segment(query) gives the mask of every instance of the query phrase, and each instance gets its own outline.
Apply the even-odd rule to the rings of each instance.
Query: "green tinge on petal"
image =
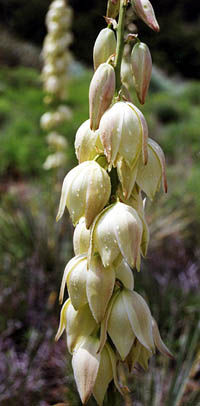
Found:
[[[153,199],[160,186],[162,175],[162,170],[161,165],[156,153],[154,151],[148,143],[148,162],[145,166],[140,158],[138,169],[137,177],[136,181],[139,186],[151,200]]]
[[[97,327],[97,325],[90,311],[88,304],[82,307],[77,311],[75,310],[71,304],[68,307],[66,316],[67,318],[67,330],[66,328],[67,336],[67,345],[70,353],[71,353],[76,350],[85,337],[86,337],[93,333],[93,332]]]
[[[134,187],[136,180],[138,166],[136,161],[136,165],[132,168],[129,167],[123,159],[122,158],[117,161],[117,171],[120,182],[122,186],[123,193],[124,199],[129,199]]]
[[[173,355],[164,343],[160,335],[160,334],[157,323],[156,323],[155,319],[152,318],[152,322],[153,336],[154,342],[159,351],[164,355],[168,356],[169,358],[174,359],[174,357]]]
[[[113,374],[112,365],[109,353],[106,345],[101,353],[101,355],[100,364],[97,376],[93,390],[93,395],[99,406],[102,406],[103,404],[104,397],[110,382],[113,378]]]
[[[116,356],[114,352],[111,348],[111,347],[107,342],[106,347],[107,349],[109,354],[112,366],[113,377],[115,385],[118,390],[122,395],[123,397],[125,390],[124,392],[123,387],[121,387],[118,381],[117,370],[117,363]]]
[[[143,346],[141,346],[141,350],[139,355],[138,362],[144,370],[147,370],[148,368],[148,363],[149,359],[152,355],[153,354],[149,351]]]
[[[73,355],[72,361],[72,365],[75,379],[80,397],[83,404],[86,404],[90,397],[92,393],[95,383],[97,376],[100,363],[100,354],[97,354],[98,340],[92,337],[87,337],[78,349]]]
[[[147,348],[150,352],[154,352],[154,344],[152,332],[152,317],[149,309],[146,303],[142,297],[134,291],[129,291],[131,290],[123,289],[122,294],[123,302],[126,309],[127,315],[133,331],[135,335],[142,345]]]
[[[61,311],[60,316],[60,320],[58,329],[57,333],[55,337],[55,341],[59,341],[58,340],[61,336],[62,335],[64,330],[66,327],[67,323],[67,319],[66,314],[68,306],[70,303],[70,299],[67,299],[63,305]]]
[[[132,374],[135,365],[137,362],[140,355],[141,348],[142,346],[138,340],[136,339],[126,359],[126,361],[128,365],[129,370]]]
[[[154,151],[159,159],[162,170],[162,178],[163,190],[166,194],[167,192],[168,187],[167,185],[166,168],[165,157],[163,151],[159,145],[158,143],[157,143],[153,140],[149,138],[148,143]]]
[[[113,295],[108,306],[105,316],[101,324],[100,335],[100,340],[98,350],[98,352],[101,352],[104,347],[105,344],[107,339],[107,334],[108,322],[113,305],[115,301],[120,293],[120,292],[119,288]]]
[[[116,269],[116,279],[119,279],[127,289],[133,290],[134,288],[134,280],[133,273],[131,269],[124,259],[120,262],[120,263]]]
[[[133,330],[129,321],[123,301],[122,293],[121,292],[113,304],[108,323],[108,333],[111,338],[121,357],[123,361],[130,351],[134,341],[135,337]]]
[[[87,296],[90,308],[94,318],[98,323],[102,321],[104,317],[107,306],[112,294],[114,288],[115,280],[115,274],[114,269],[110,267],[108,268],[104,268],[101,261],[100,257],[94,256],[90,267],[87,273],[87,282],[86,286]]]

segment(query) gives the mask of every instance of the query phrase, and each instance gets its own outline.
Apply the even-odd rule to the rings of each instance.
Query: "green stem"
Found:
[[[124,45],[124,30],[125,16],[127,4],[127,0],[121,0],[120,5],[120,9],[118,22],[117,33],[117,44],[116,55],[115,64],[116,84],[116,93],[118,94],[119,91],[121,87],[121,65],[123,53]]]

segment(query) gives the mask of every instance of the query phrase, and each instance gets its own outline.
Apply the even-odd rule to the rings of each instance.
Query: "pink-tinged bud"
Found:
[[[120,0],[108,0],[107,9],[107,11],[106,16],[110,18],[116,18],[119,13],[120,4]]]
[[[105,28],[100,31],[100,32],[95,42],[93,51],[93,55],[94,69],[96,70],[100,64],[107,62],[107,61],[111,55],[115,54],[116,50],[116,40],[114,31],[109,28]]]
[[[134,83],[135,87],[138,98],[141,104],[144,104],[148,90],[150,82],[152,70],[152,62],[151,55],[149,49],[147,45],[141,42],[137,42],[133,48],[131,55],[131,61]]]
[[[63,183],[60,202],[57,217],[57,221],[61,218],[64,212],[65,206],[68,208],[73,224],[75,224],[79,221],[81,217],[85,217],[86,227],[89,228],[95,218],[108,202],[111,191],[111,186],[110,179],[107,173],[99,164],[94,161],[86,161],[71,170],[66,176]]]
[[[160,30],[154,11],[154,10],[149,0],[134,0],[134,8],[135,12],[139,18],[141,18],[145,23],[147,25],[152,29],[157,32]]]
[[[142,237],[143,228],[142,223],[136,211],[132,208],[125,204],[119,202],[106,208],[96,219],[91,232],[91,240],[89,262],[91,261],[91,256],[97,252],[98,252],[101,257],[104,267],[107,267],[111,265],[115,262],[124,258],[131,267],[135,267],[139,256],[140,256],[140,248]]]
[[[104,63],[99,66],[94,75],[91,82],[89,90],[89,96],[90,124],[90,128],[94,131],[98,129],[101,118],[105,111],[107,110],[111,103],[114,95],[115,89],[115,73],[114,69],[109,63]]]
[[[87,120],[80,126],[76,134],[75,141],[75,150],[77,158],[79,162],[80,163],[94,159],[100,150],[102,151],[103,148],[100,141],[99,136],[99,132],[97,131],[92,131],[90,128],[90,120]]]
[[[148,141],[148,162],[146,166],[144,166],[141,159],[139,161],[136,182],[139,186],[146,194],[152,201],[156,193],[160,189],[161,179],[163,183],[163,187],[165,194],[167,191],[167,182],[166,178],[165,159],[164,154],[162,150],[158,144],[154,140],[150,139]]]
[[[101,142],[104,148],[104,152],[109,163],[114,166],[117,166],[117,161],[122,158],[130,168],[134,167],[142,150],[143,162],[146,163],[148,158],[147,151],[148,128],[144,116],[136,106],[129,102],[117,102],[108,110],[104,114],[101,120],[99,129]]]

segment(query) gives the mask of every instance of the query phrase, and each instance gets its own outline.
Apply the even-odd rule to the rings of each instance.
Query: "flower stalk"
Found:
[[[171,359],[172,355],[162,340],[156,323],[146,302],[134,289],[134,270],[140,271],[142,257],[146,257],[149,240],[149,231],[145,216],[145,203],[142,197],[142,192],[152,201],[162,182],[164,191],[167,192],[164,154],[159,145],[148,137],[148,126],[142,112],[131,102],[121,72],[122,60],[124,56],[124,33],[125,19],[128,0],[108,0],[107,17],[106,21],[108,26],[101,31],[95,42],[93,56],[95,72],[90,85],[89,94],[89,119],[80,126],[75,136],[75,151],[79,164],[66,175],[63,184],[57,220],[61,218],[67,206],[72,222],[75,227],[73,242],[75,255],[65,267],[60,292],[60,302],[63,302],[66,286],[68,290],[69,299],[63,303],[56,340],[66,331],[68,349],[72,356],[72,365],[79,395],[84,405],[93,394],[98,405],[102,406],[111,381],[125,398],[128,391],[124,374],[125,366],[132,373],[138,363],[144,370],[148,368],[149,359],[155,354],[155,348]],[[132,80],[141,105],[145,102],[151,75],[151,59],[150,52],[145,44],[139,47],[136,43],[128,69],[132,74]],[[154,12],[149,0],[133,1],[134,11],[148,26],[158,31]],[[119,11],[118,23],[114,20]]]

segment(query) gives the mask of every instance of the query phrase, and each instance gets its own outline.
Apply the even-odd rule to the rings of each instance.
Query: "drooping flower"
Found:
[[[127,102],[117,102],[108,110],[104,114],[100,122],[99,131],[102,144],[104,148],[104,152],[110,165],[117,166],[118,160],[123,159],[130,168],[134,167],[142,151],[143,161],[145,165],[148,159],[147,150],[148,129],[144,117],[138,108],[131,103]]]
[[[119,202],[106,208],[96,219],[91,232],[91,240],[89,262],[92,256],[97,252],[100,256],[103,263],[104,267],[110,266],[115,262],[124,258],[131,267],[135,267],[140,256],[140,248],[142,239],[143,227],[142,222],[137,214],[136,210],[125,204]]]
[[[111,188],[110,178],[107,173],[99,164],[94,161],[86,161],[71,170],[66,176],[63,183],[59,208],[57,216],[57,220],[61,219],[66,205],[68,209],[73,223],[73,225],[77,223],[81,217],[85,217],[86,227],[89,228],[97,214],[101,211],[108,202],[110,196]]]
[[[87,120],[80,126],[76,134],[75,139],[75,150],[77,158],[80,164],[81,163],[90,160],[94,159],[97,154],[98,154],[98,150],[101,149],[102,151],[102,146],[99,137],[99,133],[100,132],[91,130],[90,125],[90,120]]]
[[[166,194],[167,190],[167,181],[166,176],[165,159],[164,154],[160,146],[153,140],[149,138],[148,143],[148,157],[149,157],[147,165],[143,165],[142,159],[139,160],[137,173],[136,182],[139,186],[146,194],[152,201],[157,191],[158,191],[162,180],[163,185],[163,189]]]
[[[155,349],[153,338],[152,321],[152,317],[149,308],[143,298],[137,292],[124,288],[116,292],[115,295],[110,303],[105,319],[102,324],[102,330],[101,337],[102,341],[101,346],[103,345],[106,339],[106,333],[107,331],[123,361],[127,357],[136,338],[151,354],[154,353]],[[121,335],[120,331],[125,331],[127,334]]]

